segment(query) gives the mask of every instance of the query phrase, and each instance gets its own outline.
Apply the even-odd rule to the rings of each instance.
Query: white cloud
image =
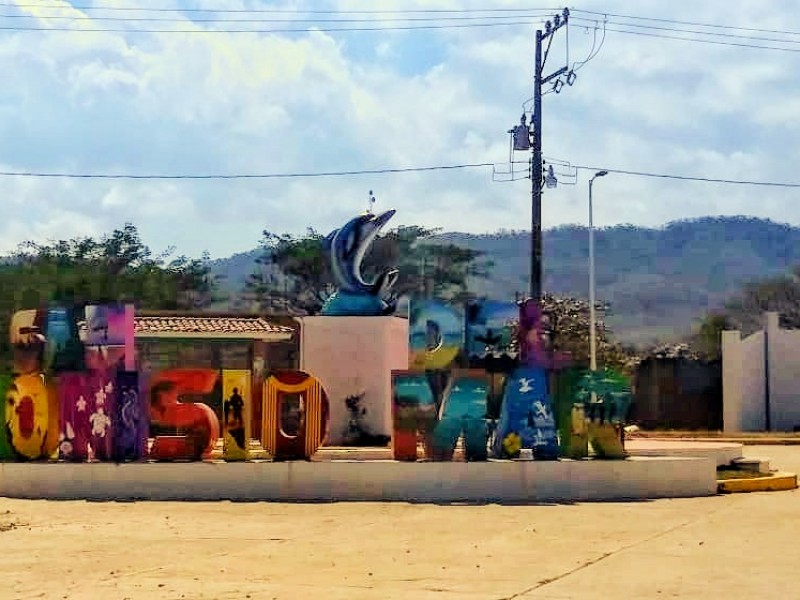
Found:
[[[522,103],[532,95],[533,29],[492,27],[414,32],[271,34],[230,34],[16,33],[0,39],[0,63],[6,82],[0,93],[0,141],[0,162],[9,170],[201,174],[299,172],[505,161],[508,155],[507,129],[518,121]],[[575,86],[545,97],[544,154],[585,165],[748,179],[794,180],[798,150],[793,140],[800,120],[796,103],[798,54],[744,49],[609,33],[600,54],[579,71]],[[224,255],[254,247],[264,227],[277,231],[328,230],[366,206],[367,191],[374,188],[381,206],[398,208],[397,221],[473,232],[529,228],[529,182],[492,183],[491,169],[362,177],[191,182],[0,179],[0,193],[14,205],[14,215],[4,231],[12,247],[30,235],[56,231],[62,236],[108,231],[128,220],[137,224],[145,240],[157,249],[175,244],[182,253]],[[743,213],[800,223],[800,214],[787,192],[610,176],[598,186],[597,222],[602,225],[624,222],[651,225],[690,216]],[[791,14],[765,11],[760,1],[739,2],[735,12],[724,2],[649,2],[636,3],[635,14],[783,29]],[[546,194],[543,211],[546,226],[586,220],[586,172],[575,187],[564,185]],[[592,36],[572,28],[570,61],[580,60],[591,47]],[[435,2],[436,8],[516,7],[514,1],[451,2]],[[590,0],[581,8],[619,13],[634,12],[628,2]],[[435,7],[430,2],[382,0],[369,8],[388,10]],[[554,47],[547,68],[561,67],[565,49]],[[325,5],[362,11],[363,2],[343,0]],[[35,14],[48,26],[55,11],[38,9]],[[209,6],[239,8],[242,2],[205,3]],[[205,27],[187,20],[170,28]],[[294,4],[319,9],[318,1]],[[67,6],[60,14],[83,15]]]

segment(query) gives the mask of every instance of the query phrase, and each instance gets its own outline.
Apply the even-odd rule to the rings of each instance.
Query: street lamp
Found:
[[[598,172],[589,180],[589,274],[590,328],[590,368],[593,373],[597,370],[596,355],[596,334],[595,297],[595,269],[594,246],[593,212],[592,191],[593,183],[596,178],[608,175],[608,171],[603,170]]]

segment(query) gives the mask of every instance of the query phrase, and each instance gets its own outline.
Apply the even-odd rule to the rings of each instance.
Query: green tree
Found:
[[[542,299],[542,310],[549,318],[554,350],[569,353],[574,364],[588,367],[590,362],[590,331],[591,323],[589,302],[581,299],[545,294]],[[629,374],[637,359],[635,353],[624,347],[613,339],[613,333],[602,318],[604,307],[599,306],[596,315],[595,331],[598,368],[607,367]]]
[[[586,300],[544,293],[540,302],[545,319],[544,333],[549,335],[553,351],[568,354],[572,366],[586,368],[590,367],[590,305]],[[606,325],[602,317],[604,307],[600,307],[596,312],[595,330],[598,368],[608,367],[626,375],[631,375],[639,359],[636,353],[630,348],[625,347],[614,340],[612,331]],[[512,338],[518,340],[516,332]]]
[[[764,312],[779,312],[781,326],[788,329],[800,329],[800,266],[795,266],[790,274],[767,278],[746,283],[739,292],[727,301],[724,308],[708,313],[701,322],[699,328],[690,338],[689,345],[702,357],[709,360],[721,358],[721,331],[735,329],[740,331],[746,336],[764,327],[763,318]]]
[[[184,256],[170,258],[175,249],[169,249],[157,256],[143,243],[135,226],[127,223],[123,228],[97,239],[90,237],[73,238],[45,244],[26,242],[0,263],[0,333],[0,361],[7,366],[10,356],[7,333],[11,315],[17,310],[41,307],[49,302],[69,303],[79,306],[91,301],[98,302],[132,301],[142,310],[180,310],[205,308],[213,301],[215,283],[209,274],[207,254],[200,259],[189,259]]]
[[[470,297],[469,284],[471,279],[487,276],[491,264],[483,259],[480,252],[437,241],[436,235],[439,231],[415,226],[403,226],[376,237],[362,265],[364,277],[369,280],[387,267],[398,267],[399,275],[393,291],[397,296],[421,294],[426,296],[461,302]],[[248,278],[245,289],[246,296],[264,312],[300,312],[313,314],[319,311],[327,298],[334,290],[334,283],[328,262],[323,250],[323,235],[313,229],[308,229],[305,235],[276,234],[264,230],[256,271]]]
[[[800,328],[800,266],[796,266],[790,275],[778,276],[748,283],[744,285],[739,294],[727,302],[724,313],[729,319],[732,325],[739,329],[746,335],[763,328],[763,312],[780,312],[780,320],[782,327],[794,329]]]
[[[698,331],[691,340],[690,346],[703,358],[707,360],[716,360],[720,359],[722,355],[721,338],[721,332],[725,330],[733,329],[734,325],[731,317],[722,312],[712,312],[707,315],[701,323]]]

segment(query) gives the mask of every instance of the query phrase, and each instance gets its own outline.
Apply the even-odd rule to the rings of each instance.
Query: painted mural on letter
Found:
[[[410,344],[410,368],[421,370],[440,370],[448,368],[454,361],[463,347],[464,335],[463,319],[455,310],[444,303],[437,301],[427,301],[411,304],[409,330]]]
[[[149,390],[149,412],[154,438],[150,451],[150,457],[155,460],[200,460],[209,456],[220,436],[220,422],[215,412],[207,402],[213,402],[212,396],[219,390],[219,371],[212,369],[169,369],[156,374],[152,379]]]
[[[276,371],[264,383],[264,404],[262,434],[262,444],[275,460],[286,460],[309,459],[323,443],[328,433],[329,421],[329,400],[319,380],[303,371]]]
[[[223,457],[227,460],[244,460],[248,459],[250,433],[251,382],[252,373],[248,370],[224,370],[222,374],[223,383]]]

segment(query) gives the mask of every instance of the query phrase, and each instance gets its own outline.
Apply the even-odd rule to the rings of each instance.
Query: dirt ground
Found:
[[[597,503],[519,506],[350,503],[329,504],[108,502],[0,500],[0,598],[92,599],[296,599],[316,596],[328,599],[441,600],[560,599],[735,598],[800,598],[796,579],[800,554],[800,491],[793,491],[626,503]],[[747,446],[745,455],[765,457],[782,470],[800,472],[800,446]]]

